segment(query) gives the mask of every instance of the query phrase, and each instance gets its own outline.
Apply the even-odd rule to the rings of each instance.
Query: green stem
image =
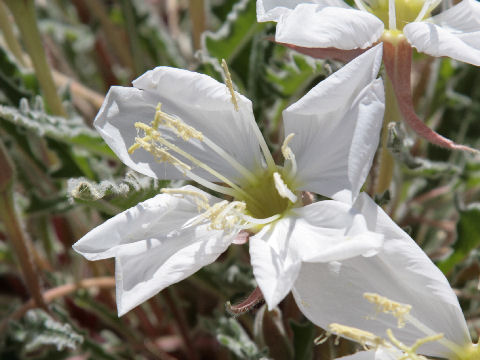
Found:
[[[3,144],[0,141],[0,173],[2,174],[0,178],[0,219],[3,223],[7,237],[10,241],[19,262],[25,282],[37,306],[47,309],[47,307],[41,292],[40,280],[27,245],[28,241],[28,236],[24,230],[19,216],[16,211],[13,194],[13,185],[14,171],[13,164]]]
[[[21,47],[14,33],[11,22],[9,18],[7,9],[4,3],[0,1],[0,29],[2,32],[9,50],[10,50],[20,64],[25,67],[27,65],[25,61]]]
[[[389,187],[393,176],[394,164],[394,160],[387,146],[388,138],[388,123],[395,121],[399,121],[401,117],[392,83],[388,76],[385,76],[385,91],[386,99],[384,119],[381,137],[380,164],[377,181],[375,187],[375,194],[383,194]]]
[[[32,61],[34,69],[47,104],[52,114],[60,116],[65,116],[67,115],[60,98],[58,95],[46,57],[41,37],[39,32],[36,18],[34,0],[4,0],[14,17],[21,34],[24,45]]]

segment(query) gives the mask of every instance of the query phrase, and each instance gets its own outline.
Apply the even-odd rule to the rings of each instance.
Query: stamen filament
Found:
[[[358,8],[359,10],[367,12],[370,12],[367,5],[361,0],[354,0],[354,2]]]
[[[204,136],[203,142],[219,155],[223,158],[236,170],[245,177],[248,181],[252,183],[256,181],[255,176],[251,172],[225,151],[208,138]]]
[[[229,187],[222,186],[209,181],[199,176],[188,170],[186,172],[185,170],[185,175],[190,178],[190,179],[207,188],[216,192],[229,196],[234,197],[237,195],[235,190]]]
[[[439,335],[436,332],[421,322],[410,314],[411,309],[410,305],[398,303],[387,298],[374,293],[364,293],[364,298],[371,302],[377,306],[377,311],[391,314],[398,319],[398,327],[400,328],[404,326],[406,321],[412,325],[429,337],[434,337]],[[452,342],[442,337],[442,338],[436,340],[449,349],[456,353],[462,350],[460,347]]]
[[[414,21],[415,22],[422,21],[426,14],[436,8],[441,2],[441,0],[426,0],[423,5],[419,13]]]
[[[395,0],[389,0],[389,30],[395,30],[397,29],[396,22],[396,15]]]
[[[425,360],[425,357],[417,354],[417,351],[420,346],[426,343],[431,342],[438,341],[443,338],[443,334],[437,334],[420,339],[417,340],[413,345],[409,347],[404,344],[395,337],[391,329],[387,329],[387,335],[391,343],[400,350],[406,354],[398,359],[401,360],[408,360],[406,359],[415,360]]]
[[[403,318],[415,327],[426,335],[429,336],[435,336],[439,334],[421,322],[413,316],[410,314],[408,314]],[[437,341],[452,351],[456,353],[457,353],[461,352],[462,348],[457,345],[449,340],[442,337],[442,338],[438,339]]]
[[[161,189],[162,194],[163,193],[172,195],[191,196],[194,198],[198,209],[198,211],[205,209],[209,207],[209,202],[207,196],[204,194],[196,191],[178,188],[165,188]]]
[[[235,169],[252,183],[255,179],[254,175],[234,158],[224,150],[199,131],[193,127],[188,125],[181,119],[164,112],[161,109],[161,103],[159,103],[155,109],[156,111],[152,127],[153,129],[158,130],[158,126],[163,125],[171,129],[180,137],[184,140],[187,141],[194,138],[204,143],[223,158]],[[136,145],[135,143],[132,148]]]
[[[251,198],[246,192],[227,178],[196,158],[172,143],[162,137],[159,131],[155,130],[147,125],[140,122],[135,123],[135,127],[139,128],[145,131],[150,135],[152,139],[164,146],[186,158],[194,164],[210,173],[218,179],[223,182],[230,186],[231,188],[245,196]]]

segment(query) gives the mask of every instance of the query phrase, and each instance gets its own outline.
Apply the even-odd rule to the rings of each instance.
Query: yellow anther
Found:
[[[330,332],[336,335],[345,337],[355,341],[362,345],[363,347],[370,346],[377,347],[381,345],[385,345],[385,341],[381,338],[370,332],[356,328],[338,324],[337,323],[333,323],[329,325]]]
[[[151,136],[146,136],[142,138],[137,137],[135,140],[136,143],[130,147],[129,151],[131,150],[135,151],[139,147],[143,148],[143,149],[152,154],[157,162],[167,162],[173,165],[182,170],[191,170],[191,167],[176,157],[172,155],[164,148],[152,141],[155,139]]]
[[[152,126],[154,129],[158,129],[159,124],[160,120],[160,114],[162,113],[161,109],[162,105],[161,103],[158,103],[156,107],[156,110],[153,122],[152,121]]]
[[[404,304],[393,301],[387,298],[374,293],[364,293],[364,298],[376,305],[376,312],[390,313],[398,319],[398,327],[403,327],[405,324],[405,318],[409,313],[411,309],[411,305]]]
[[[173,195],[179,195],[183,197],[185,196],[189,196],[193,197],[197,206],[197,208],[199,212],[202,210],[207,210],[209,207],[208,197],[203,193],[201,193],[191,190],[176,188],[164,188],[160,190],[162,191],[160,192]]]
[[[177,117],[173,116],[161,111],[161,105],[160,102],[157,106],[154,120],[152,126],[155,130],[161,124],[171,129],[175,132],[177,136],[182,138],[185,142],[193,138],[203,142],[203,134],[191,126],[187,125],[184,121]]]
[[[290,160],[294,160],[295,158],[295,156],[293,152],[289,146],[288,146],[290,142],[295,135],[294,133],[290,133],[285,139],[281,147],[282,155],[283,153],[284,158]]]
[[[246,204],[244,202],[234,201],[230,203],[224,204],[213,211],[210,217],[211,223],[209,228],[213,230],[226,230],[228,231],[232,229],[242,221],[242,216],[246,208]]]
[[[238,104],[233,86],[233,84],[229,70],[226,62],[223,58],[222,61],[221,65],[224,71],[225,77],[225,82],[228,89],[230,93],[232,102],[236,111],[239,111]]]
[[[243,215],[246,208],[246,203],[238,201],[229,202],[224,200],[207,207],[205,212],[198,216],[194,222],[190,225],[197,225],[206,220],[210,221],[208,228],[211,230],[223,230],[230,231],[243,222]]]
[[[140,144],[136,143],[133,144],[133,145],[129,147],[128,152],[129,154],[133,154],[135,151],[141,147]]]
[[[134,127],[140,130],[142,130],[148,135],[153,132],[157,130],[155,129],[154,129],[150,126],[144,123],[140,122],[135,122]]]

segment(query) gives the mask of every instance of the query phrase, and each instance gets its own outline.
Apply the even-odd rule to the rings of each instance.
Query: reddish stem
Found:
[[[383,59],[386,71],[392,83],[399,107],[405,121],[417,134],[433,144],[453,150],[460,150],[478,153],[478,151],[467,146],[457,144],[451,140],[444,137],[428,127],[422,121],[415,113],[412,97],[411,82],[410,78],[412,62],[412,48],[406,40],[401,40],[394,44],[387,41],[383,41]]]

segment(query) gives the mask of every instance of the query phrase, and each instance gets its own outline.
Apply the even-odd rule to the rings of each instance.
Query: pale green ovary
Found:
[[[255,174],[256,181],[252,183],[241,184],[241,188],[253,198],[256,200],[255,203],[247,198],[242,198],[242,196],[238,196],[235,200],[246,202],[246,211],[252,216],[256,218],[266,218],[278,214],[282,214],[287,210],[294,205],[287,198],[281,197],[275,186],[273,172],[269,169],[264,169]],[[292,190],[296,189],[283,174],[283,170],[281,167],[277,167],[277,171],[286,182],[286,185]]]
[[[398,30],[402,31],[405,25],[415,20],[420,12],[425,1],[423,0],[395,0],[396,20],[396,25]],[[372,13],[379,18],[385,24],[385,28],[388,29],[389,19],[389,15],[388,11],[389,5],[388,0],[378,0],[369,2],[370,8]],[[424,18],[430,17],[430,12],[427,12]]]

